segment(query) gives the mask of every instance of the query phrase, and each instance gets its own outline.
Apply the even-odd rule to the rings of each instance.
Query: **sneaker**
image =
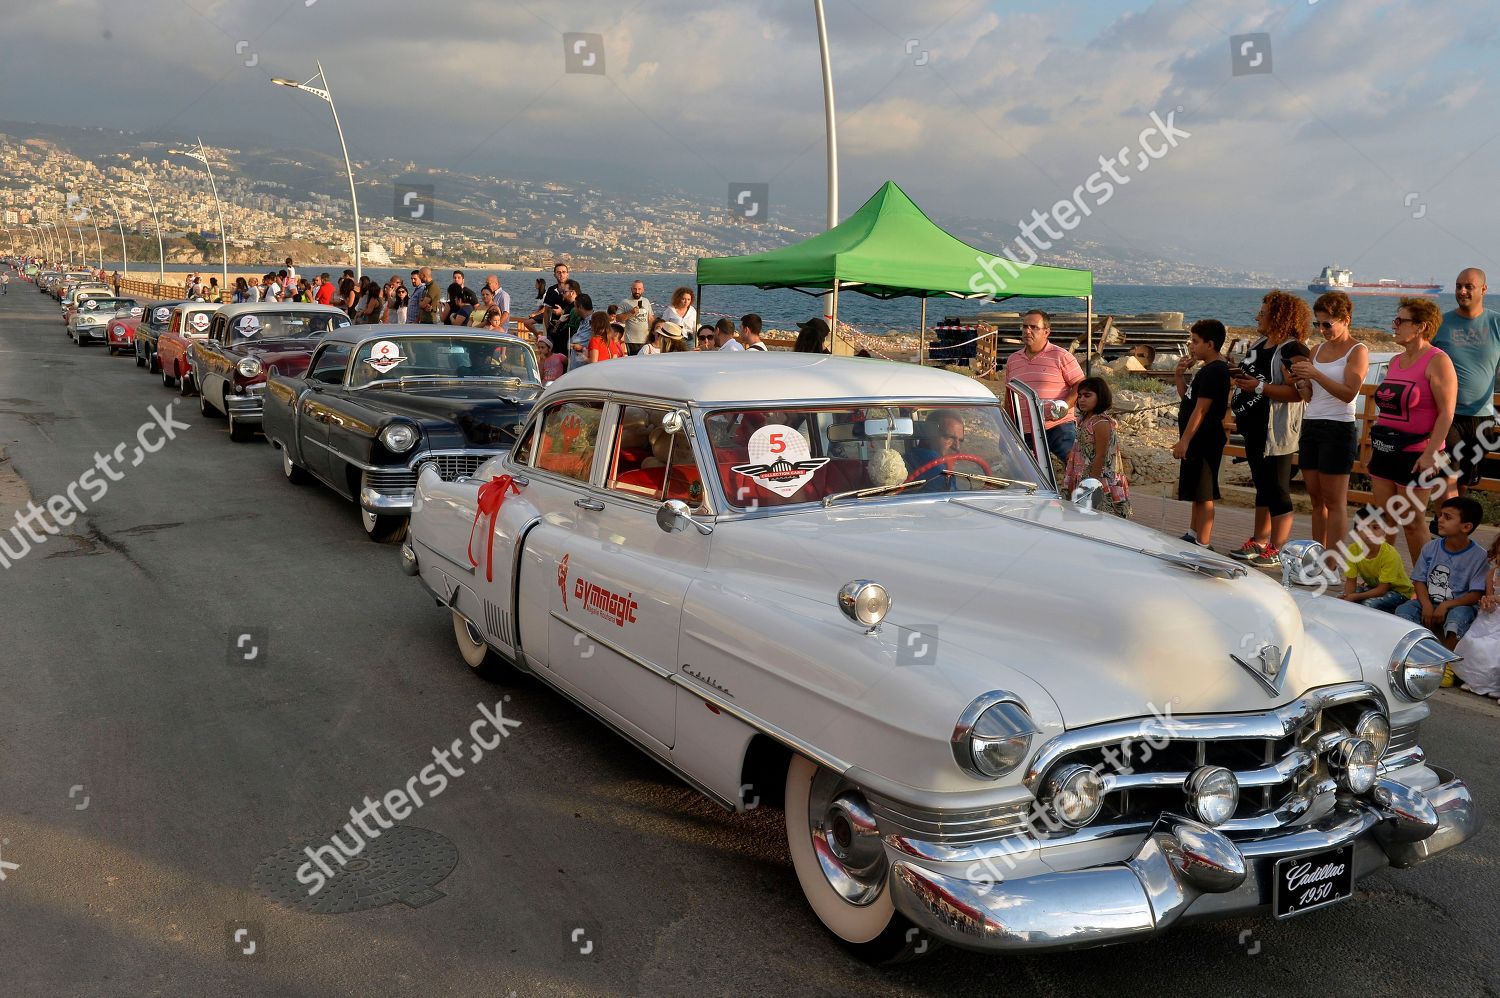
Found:
[[[1276,567],[1280,565],[1279,550],[1274,547],[1267,545],[1247,559],[1248,563],[1254,567],[1263,568]]]
[[[1264,546],[1260,544],[1252,538],[1246,541],[1242,547],[1236,550],[1228,552],[1228,555],[1233,558],[1244,561],[1249,561],[1264,551]]]
[[[1192,531],[1186,531],[1180,538],[1180,540],[1196,545],[1200,543]]]

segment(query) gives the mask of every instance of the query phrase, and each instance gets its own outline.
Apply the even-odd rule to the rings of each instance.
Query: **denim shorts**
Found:
[[[1453,607],[1447,612],[1443,625],[1444,633],[1462,637],[1477,618],[1478,607],[1473,605]],[[1420,602],[1414,598],[1402,604],[1395,609],[1395,614],[1403,619],[1415,624],[1421,624],[1422,611]]]

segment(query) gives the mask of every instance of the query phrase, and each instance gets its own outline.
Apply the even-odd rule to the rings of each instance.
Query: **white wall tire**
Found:
[[[477,674],[487,679],[493,679],[502,671],[503,663],[473,626],[455,609],[452,613],[452,619],[455,638],[461,656],[467,665]]]
[[[792,863],[807,902],[824,926],[843,944],[861,958],[874,963],[898,962],[932,948],[930,940],[916,931],[907,918],[895,911],[885,879],[884,858],[867,879],[872,886],[879,885],[872,898],[855,904],[832,883],[818,852],[829,847],[819,843],[818,827],[827,825],[822,815],[810,815],[810,803],[821,811],[828,794],[824,788],[839,781],[837,775],[798,755],[792,755],[785,783],[785,815],[788,845]],[[880,849],[878,834],[873,841],[874,848]],[[845,792],[841,788],[832,796],[839,797]]]

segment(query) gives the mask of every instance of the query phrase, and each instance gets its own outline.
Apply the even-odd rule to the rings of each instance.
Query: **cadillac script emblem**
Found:
[[[1256,653],[1254,665],[1237,655],[1231,654],[1231,658],[1260,684],[1273,699],[1280,695],[1282,683],[1293,652],[1289,646],[1285,651],[1273,644],[1265,644]]]

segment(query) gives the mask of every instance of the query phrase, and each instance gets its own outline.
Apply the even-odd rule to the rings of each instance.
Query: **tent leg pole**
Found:
[[[705,317],[703,310],[702,284],[697,284],[694,300],[700,325],[702,325]],[[696,348],[696,329],[691,331],[683,330],[688,342],[692,342],[695,350]]]
[[[924,297],[920,299],[920,320],[919,343],[919,366],[925,366],[925,342],[927,299]]]
[[[1085,297],[1086,307],[1086,361],[1084,366],[1086,375],[1092,376],[1093,352],[1093,334],[1092,330],[1093,312],[1093,305],[1092,296]]]
[[[852,346],[839,335],[838,327],[839,281],[836,277],[833,283],[831,298],[831,313],[830,326],[831,334],[829,348],[831,354],[836,355],[849,356],[854,353]]]

